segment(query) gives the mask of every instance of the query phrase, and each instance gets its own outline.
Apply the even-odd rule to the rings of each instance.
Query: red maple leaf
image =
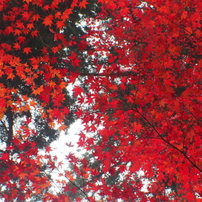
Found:
[[[83,0],[79,3],[79,7],[82,8],[86,8],[87,4],[90,4],[86,1],[88,0]]]
[[[32,52],[30,47],[27,47],[23,49],[23,52],[27,54],[28,54]]]
[[[46,26],[51,26],[53,22],[52,23],[53,17],[53,15],[49,15],[45,17],[43,21],[43,24]]]
[[[7,152],[3,153],[1,153],[0,156],[0,160],[7,161],[9,160],[9,153]]]

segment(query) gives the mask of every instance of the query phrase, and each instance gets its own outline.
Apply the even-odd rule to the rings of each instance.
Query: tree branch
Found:
[[[181,150],[177,147],[169,142],[169,141],[164,138],[162,134],[160,134],[153,124],[136,108],[135,109],[133,108],[130,109],[138,113],[150,126],[157,134],[160,138],[161,139],[167,144],[182,154],[195,168],[201,172],[202,172],[202,169],[195,164],[186,154],[185,152]],[[126,104],[130,106],[127,102]],[[134,100],[132,97],[131,98]]]
[[[13,137],[13,115],[11,107],[8,107],[7,111],[6,112],[7,119],[8,123],[8,131],[7,146],[9,146],[10,145]]]
[[[160,134],[154,125],[139,111],[137,107],[133,108],[135,107],[131,107],[131,105],[126,102],[124,103],[132,110],[138,113],[149,126],[154,130],[161,140],[162,140],[168,145],[179,152],[194,166],[198,171],[202,172],[202,168],[198,167],[186,154],[185,152],[181,150],[177,147],[164,138],[162,134]],[[135,102],[134,98],[129,95],[134,102],[135,104]],[[113,92],[109,89],[108,88],[109,92],[111,92],[113,95]]]
[[[88,76],[103,77],[108,77],[112,76],[112,77],[114,76],[119,77],[130,76],[128,75],[132,76],[136,76],[139,74],[132,71],[128,71],[126,72],[119,72],[103,73],[81,73],[78,75],[83,76]]]

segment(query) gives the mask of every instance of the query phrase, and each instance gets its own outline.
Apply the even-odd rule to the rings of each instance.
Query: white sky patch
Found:
[[[79,157],[80,156],[84,153],[86,152],[84,151],[78,151],[78,147],[76,143],[78,142],[79,138],[78,134],[83,130],[83,127],[80,119],[79,119],[75,121],[66,132],[61,132],[61,133],[58,140],[54,141],[50,146],[52,149],[51,155],[55,155],[57,156],[59,161],[60,161],[64,160],[66,155],[67,155],[71,152],[75,154],[75,155]],[[72,146],[73,147],[68,147],[67,144],[71,144]]]

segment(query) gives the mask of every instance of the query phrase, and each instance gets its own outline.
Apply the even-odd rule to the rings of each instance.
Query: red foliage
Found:
[[[115,1],[99,1],[104,4],[99,18],[100,22],[110,17],[108,21],[100,24],[98,28],[93,29],[93,22],[89,20],[89,26],[92,26],[91,35],[99,39],[92,42],[97,52],[102,51],[107,57],[107,61],[102,67],[102,78],[97,76],[101,71],[98,65],[96,76],[88,80],[90,91],[86,103],[94,102],[93,110],[84,119],[85,129],[87,133],[97,124],[103,128],[97,131],[101,143],[94,146],[86,140],[86,149],[92,149],[96,158],[102,163],[102,172],[114,176],[109,169],[114,168],[119,173],[122,179],[110,186],[102,180],[106,178],[104,174],[92,184],[94,191],[97,181],[97,193],[102,194],[107,201],[113,201],[119,198],[128,201],[133,201],[137,198],[141,201],[190,201],[201,200],[201,174],[202,170],[201,151],[201,116],[202,112],[201,93],[202,88],[201,65],[202,58],[201,49],[202,45],[201,34],[201,19],[200,14],[201,8],[197,7],[197,2],[189,1],[147,1],[141,4],[140,1],[121,1],[121,5],[117,5]],[[149,183],[147,191],[143,189],[145,178]],[[139,170],[143,171],[141,177],[137,174]],[[105,30],[103,35],[101,29]]]
[[[7,121],[11,126],[8,131],[7,145],[0,158],[0,176],[1,192],[0,197],[8,201],[16,200],[25,201],[41,194],[44,201],[71,201],[68,191],[74,194],[78,191],[77,201],[81,200],[81,195],[89,201],[116,201],[120,199],[124,201],[200,201],[202,197],[202,155],[202,140],[201,136],[202,126],[202,86],[201,67],[202,63],[201,16],[202,6],[195,0],[176,1],[166,0],[159,1],[151,0],[142,2],[138,0],[131,1],[125,0],[120,1],[98,0],[101,10],[96,17],[86,20],[89,29],[87,34],[78,40],[74,36],[67,39],[62,30],[75,9],[86,9],[90,1],[38,0],[25,0],[21,1],[3,0],[0,4],[0,10],[3,24],[0,28],[0,33],[3,37],[0,43],[0,107],[0,118],[2,123],[7,116]],[[23,115],[35,108],[39,109],[40,117],[49,124],[50,128],[55,128],[55,123],[60,124],[59,130],[66,130],[65,120],[70,112],[70,106],[65,105],[66,88],[69,83],[73,84],[79,78],[83,83],[73,86],[73,94],[80,106],[75,114],[81,119],[84,126],[78,142],[79,148],[88,150],[94,160],[99,166],[93,167],[91,161],[86,157],[80,160],[70,153],[65,159],[73,165],[73,172],[66,171],[64,177],[69,181],[58,180],[61,188],[60,193],[55,195],[48,191],[52,184],[49,175],[44,174],[47,168],[50,173],[61,168],[64,162],[57,163],[57,158],[52,159],[50,154],[51,148],[47,146],[44,155],[40,155],[36,146],[29,138],[37,134],[35,130],[29,126],[30,120],[28,116],[25,122],[21,121],[22,125],[17,130],[13,132],[14,124],[9,117],[11,113]],[[58,53],[68,47],[72,47],[68,57],[64,58]],[[85,182],[82,187],[77,184],[75,176],[80,176]],[[86,57],[83,61],[79,56],[79,51],[86,52]],[[90,64],[83,72],[80,67],[85,62]],[[71,66],[68,70],[58,65],[59,63]],[[35,47],[35,41],[41,41],[41,45]]]

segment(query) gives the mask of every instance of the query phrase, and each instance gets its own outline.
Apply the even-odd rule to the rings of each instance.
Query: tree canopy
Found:
[[[1,142],[4,146],[2,150],[0,175],[1,191],[0,197],[6,201],[38,201],[142,201],[200,201],[202,197],[202,140],[201,135],[202,123],[202,56],[201,7],[196,0],[175,1],[167,0],[158,1],[124,0],[120,1],[96,0],[46,0],[3,0],[0,4],[1,19],[0,60],[0,93]],[[66,131],[69,125],[77,118],[81,119],[84,129],[79,134],[78,148],[85,150],[85,154],[78,158],[73,153],[67,154],[63,162],[58,162],[56,156],[51,156],[50,143],[58,138],[60,131]],[[56,170],[63,179],[58,179],[55,187],[52,175]],[[68,168],[61,168],[64,161],[69,163]],[[43,154],[39,153],[39,148],[43,150]],[[68,89],[69,84],[73,90]]]

